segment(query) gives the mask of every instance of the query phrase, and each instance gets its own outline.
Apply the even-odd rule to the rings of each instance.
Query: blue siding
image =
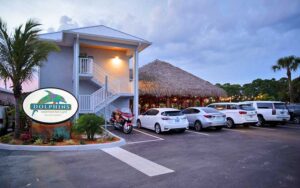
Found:
[[[72,78],[73,72],[73,48],[71,47],[60,47],[62,51],[49,54],[48,59],[48,61],[44,63],[40,70],[40,86],[41,88],[48,87],[54,87],[61,88],[70,92],[73,93],[73,86],[72,82],[73,76]]]

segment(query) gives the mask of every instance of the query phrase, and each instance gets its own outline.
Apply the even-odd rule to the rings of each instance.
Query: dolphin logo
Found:
[[[48,94],[44,97],[39,100],[37,104],[43,104],[50,103],[57,104],[62,103],[60,102],[66,103],[65,99],[61,96],[53,93],[48,90],[45,90]],[[33,116],[35,112],[39,111],[37,110],[33,110],[32,115]]]

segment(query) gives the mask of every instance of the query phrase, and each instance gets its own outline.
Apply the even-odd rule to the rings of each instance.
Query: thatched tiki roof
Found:
[[[170,64],[159,60],[155,60],[139,69],[139,89],[140,95],[166,96],[189,96],[212,97],[221,97],[226,96],[226,92],[222,89],[196,76]]]

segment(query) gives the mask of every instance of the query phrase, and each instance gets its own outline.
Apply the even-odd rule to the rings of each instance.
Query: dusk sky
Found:
[[[140,66],[157,59],[169,62],[212,83],[247,83],[257,78],[269,79],[274,77],[279,78],[286,75],[284,71],[274,73],[271,68],[278,58],[290,55],[300,56],[300,0],[229,0],[225,1],[213,0],[164,1],[152,0],[129,0],[123,1],[111,0],[107,1],[95,0],[53,0],[49,1],[37,0],[26,1],[22,0],[0,0],[0,17],[7,22],[10,29],[26,22],[29,18],[33,18],[42,23],[43,32],[47,32],[78,27],[102,24],[123,31],[150,41],[152,45],[140,54]],[[293,76],[299,76],[299,70]]]

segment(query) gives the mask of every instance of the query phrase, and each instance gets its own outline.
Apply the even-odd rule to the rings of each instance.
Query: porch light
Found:
[[[113,64],[117,66],[120,65],[121,61],[119,57],[117,55],[114,59],[113,57],[112,63],[113,61]]]

